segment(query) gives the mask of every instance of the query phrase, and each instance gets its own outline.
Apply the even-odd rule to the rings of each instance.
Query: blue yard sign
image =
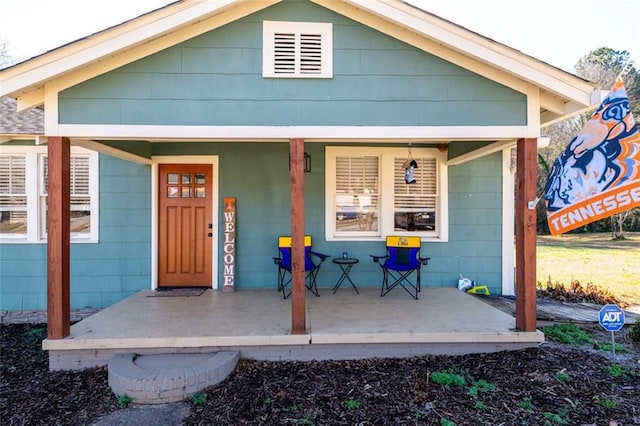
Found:
[[[619,331],[623,327],[625,322],[624,313],[617,305],[613,304],[606,304],[599,312],[599,322],[602,327],[607,331],[612,331],[610,332]]]
[[[611,337],[612,351],[615,355],[615,343],[614,332],[619,331],[623,327],[625,322],[624,313],[617,305],[613,304],[608,304],[603,306],[599,312],[599,322],[602,327],[606,330],[611,332]]]

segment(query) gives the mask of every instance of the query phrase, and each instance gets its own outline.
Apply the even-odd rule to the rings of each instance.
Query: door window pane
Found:
[[[179,195],[179,188],[176,186],[169,186],[167,189],[167,197],[170,198],[177,198]]]
[[[167,176],[167,180],[168,184],[178,184],[178,174],[176,173],[169,173]]]

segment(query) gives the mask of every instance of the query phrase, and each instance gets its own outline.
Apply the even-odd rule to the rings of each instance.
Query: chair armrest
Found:
[[[417,259],[424,265],[428,265],[428,263],[431,258],[429,257],[424,257],[426,258],[420,257]]]
[[[385,259],[389,257],[388,253],[387,255],[383,255],[379,256],[375,255],[370,255],[370,257],[372,257],[374,262],[377,263],[378,263],[380,259]]]
[[[322,262],[326,260],[326,259],[330,257],[330,255],[328,255],[320,253],[313,251],[309,251],[310,254],[316,256],[321,259]]]

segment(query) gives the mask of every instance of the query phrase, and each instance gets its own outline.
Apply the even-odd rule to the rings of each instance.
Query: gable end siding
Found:
[[[68,89],[59,94],[59,121],[64,124],[174,125],[339,126],[478,126],[526,124],[526,95],[461,68],[321,7],[308,3],[284,2]],[[334,29],[333,59],[334,73],[333,79],[266,79],[262,77],[262,24],[264,20],[332,22]]]

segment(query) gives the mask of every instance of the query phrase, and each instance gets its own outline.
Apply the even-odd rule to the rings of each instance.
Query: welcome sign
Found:
[[[233,292],[235,289],[235,254],[236,220],[236,197],[224,197],[224,206],[223,217],[224,215],[223,232],[223,292]]]

